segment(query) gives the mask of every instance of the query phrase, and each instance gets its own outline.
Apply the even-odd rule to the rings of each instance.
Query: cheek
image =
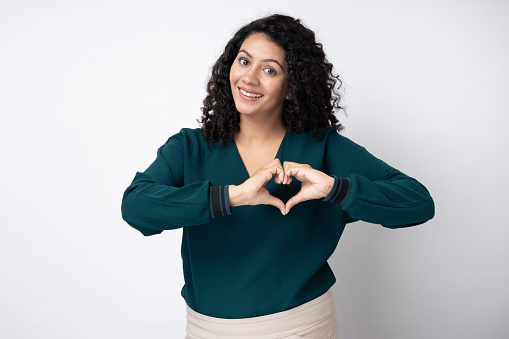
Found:
[[[236,66],[232,66],[230,70],[229,76],[229,80],[232,87],[235,87],[235,85],[239,78],[238,70],[234,67]]]
[[[290,90],[289,85],[286,81],[283,87],[283,90],[285,98],[286,99],[290,99]]]
[[[287,93],[287,87],[286,83],[282,82],[284,83],[280,83],[276,86],[274,86],[274,93],[277,93],[279,97],[286,97]]]

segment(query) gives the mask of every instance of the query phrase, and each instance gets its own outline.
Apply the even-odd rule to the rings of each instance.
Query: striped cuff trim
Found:
[[[209,205],[212,217],[214,218],[220,216],[231,215],[231,211],[229,205],[228,186],[211,186],[210,189],[210,205]]]
[[[331,202],[336,204],[341,205],[344,201],[348,194],[350,189],[350,180],[347,178],[341,178],[333,175],[335,180],[334,185],[330,193],[323,200],[327,202]]]

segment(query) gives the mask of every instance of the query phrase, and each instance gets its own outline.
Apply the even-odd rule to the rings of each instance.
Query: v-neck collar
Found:
[[[233,147],[235,151],[237,160],[240,164],[239,166],[242,168],[243,176],[247,179],[251,177],[243,161],[237,146],[236,141],[232,140]],[[276,154],[275,158],[278,158],[283,164],[284,150],[284,146],[286,142],[286,140],[289,134],[289,130],[286,130],[283,138],[280,144]]]

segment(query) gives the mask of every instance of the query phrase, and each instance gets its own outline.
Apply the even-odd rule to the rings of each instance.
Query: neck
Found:
[[[286,128],[283,123],[281,117],[277,116],[273,119],[257,119],[254,117],[248,116],[241,114],[239,123],[240,131],[235,136],[235,140],[238,141],[249,144],[260,144],[271,141],[275,139],[280,139],[286,134]]]

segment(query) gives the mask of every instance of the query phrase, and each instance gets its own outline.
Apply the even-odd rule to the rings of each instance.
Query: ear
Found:
[[[291,98],[291,93],[289,89],[288,90],[287,94],[285,98],[285,99],[290,100]]]

